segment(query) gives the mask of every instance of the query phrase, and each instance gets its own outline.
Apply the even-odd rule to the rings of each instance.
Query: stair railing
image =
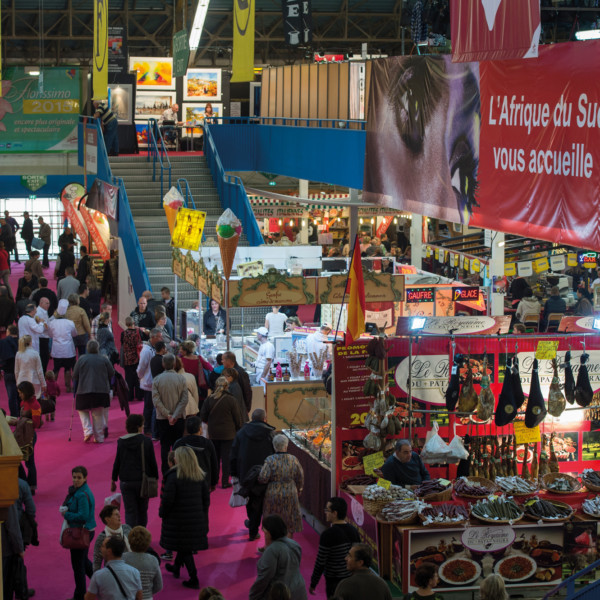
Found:
[[[105,181],[119,188],[118,205],[118,235],[122,243],[133,289],[137,298],[146,290],[152,290],[145,262],[130,207],[123,179],[119,177],[113,177],[101,128],[100,119],[80,116],[78,128],[78,151],[80,155],[79,163],[83,165],[83,156],[85,152],[86,128],[95,128],[97,143],[97,176],[100,180]],[[92,186],[88,184],[88,189]]]
[[[171,189],[171,164],[160,128],[156,119],[149,119],[147,127],[148,129],[148,140],[147,159],[149,162],[152,157],[153,163],[153,175],[152,180],[156,182],[156,165],[158,160],[160,168],[161,193],[160,204],[162,208],[162,200],[165,194],[164,185],[164,173],[168,172],[168,189]]]
[[[177,178],[177,188],[179,192],[184,198],[184,206],[190,209],[190,202],[192,208],[196,211],[196,207],[187,179],[183,178]],[[185,195],[183,191],[182,185],[185,190]]]
[[[218,154],[214,140],[210,132],[210,124],[204,123],[204,150],[207,162],[223,208],[230,208],[240,220],[247,239],[251,246],[260,246],[264,241],[245,189],[240,178],[235,176],[226,175]]]
[[[576,593],[575,588],[576,580],[590,572],[600,567],[600,560],[598,560],[582,570],[572,575],[568,578],[564,580],[544,596],[542,600],[548,600],[556,596],[562,589],[566,587],[566,600],[595,600],[600,596],[599,592],[600,586],[600,580],[590,583]]]

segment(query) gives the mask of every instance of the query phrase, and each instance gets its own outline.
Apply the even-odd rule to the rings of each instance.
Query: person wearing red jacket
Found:
[[[37,488],[37,472],[34,455],[34,450],[37,437],[35,430],[42,426],[42,410],[35,394],[35,389],[32,383],[27,381],[23,381],[17,385],[18,394],[21,401],[21,418],[31,419],[34,427],[34,434],[31,454],[25,464],[27,468],[27,481],[31,489],[33,496]]]

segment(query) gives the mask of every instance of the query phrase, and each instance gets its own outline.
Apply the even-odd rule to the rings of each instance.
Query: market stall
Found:
[[[577,334],[506,336],[509,317],[434,318],[427,319],[421,330],[408,332],[408,318],[397,325],[401,336],[376,342],[366,339],[348,347],[336,346],[334,357],[335,388],[334,477],[350,505],[349,518],[378,553],[378,564],[381,576],[393,579],[406,592],[414,590],[414,571],[421,562],[433,562],[439,567],[440,592],[477,589],[483,577],[492,572],[500,573],[512,587],[552,586],[597,558],[600,479],[600,395],[600,340],[582,323]],[[396,489],[375,470],[392,453],[397,438],[409,439],[424,461],[433,481],[415,490]],[[425,438],[433,438],[436,432],[447,451],[434,455]],[[377,524],[366,532],[364,525],[371,518]]]

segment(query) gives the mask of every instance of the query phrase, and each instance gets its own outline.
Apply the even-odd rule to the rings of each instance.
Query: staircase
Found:
[[[160,289],[164,286],[170,287],[173,294],[174,278],[171,268],[170,234],[162,203],[160,177],[158,167],[156,181],[152,181],[152,162],[147,161],[145,153],[135,156],[110,157],[110,164],[113,175],[123,178],[133,218],[144,257],[154,297],[160,299]],[[222,212],[222,208],[208,168],[203,157],[196,155],[177,157],[169,156],[172,167],[171,181],[176,187],[178,178],[185,178],[188,182],[196,208],[206,212],[205,236],[215,237],[216,221]],[[193,300],[198,300],[198,291],[183,280],[178,281],[178,304],[180,308],[191,308]],[[168,177],[165,175],[164,192],[168,192]],[[246,238],[242,237],[239,244],[244,244]]]
[[[173,296],[174,284],[174,275],[171,268],[171,257],[170,234],[162,203],[160,176],[160,170],[157,165],[156,181],[152,181],[152,164],[145,155],[109,157],[112,175],[123,179],[140,244],[155,299],[160,299],[160,289],[164,286],[169,287]],[[168,156],[172,166],[171,182],[176,187],[178,178],[185,178],[188,183],[196,208],[207,213],[204,231],[206,237],[216,238],[216,222],[223,211],[211,174],[204,157],[190,154],[189,156]],[[260,308],[241,309],[230,309],[232,331],[240,331],[243,323],[246,331],[264,324],[264,317],[268,309]],[[178,279],[178,308],[183,309],[191,308],[194,301],[198,300],[199,292],[184,280]],[[239,245],[245,246],[249,245],[243,232]],[[164,193],[168,191],[168,176],[165,176]]]

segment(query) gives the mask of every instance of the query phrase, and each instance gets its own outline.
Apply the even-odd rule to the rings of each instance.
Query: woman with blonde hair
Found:
[[[16,383],[18,385],[24,381],[28,381],[33,384],[36,398],[40,398],[42,391],[46,392],[46,384],[40,356],[38,352],[32,347],[32,339],[30,335],[24,335],[19,340],[18,347],[18,351],[15,358],[15,367],[14,367]]]
[[[215,447],[218,462],[221,466],[222,476],[221,474],[222,488],[228,488],[233,485],[229,482],[230,470],[230,455],[232,444],[237,432],[242,426],[243,422],[238,401],[228,390],[229,384],[226,377],[222,376],[217,379],[214,392],[203,402],[200,414],[201,421],[208,424],[208,435]]]
[[[509,597],[505,587],[504,579],[499,574],[489,574],[483,581],[480,586],[480,600],[509,600]]]
[[[167,550],[177,552],[174,563],[165,565],[168,571],[178,578],[183,564],[187,568],[189,579],[182,582],[184,586],[193,589],[199,589],[199,581],[194,560],[193,552],[208,549],[208,513],[210,502],[210,494],[204,471],[199,466],[194,452],[190,447],[182,446],[176,449],[174,453],[175,464],[164,476],[159,515],[162,521],[160,545]]]

